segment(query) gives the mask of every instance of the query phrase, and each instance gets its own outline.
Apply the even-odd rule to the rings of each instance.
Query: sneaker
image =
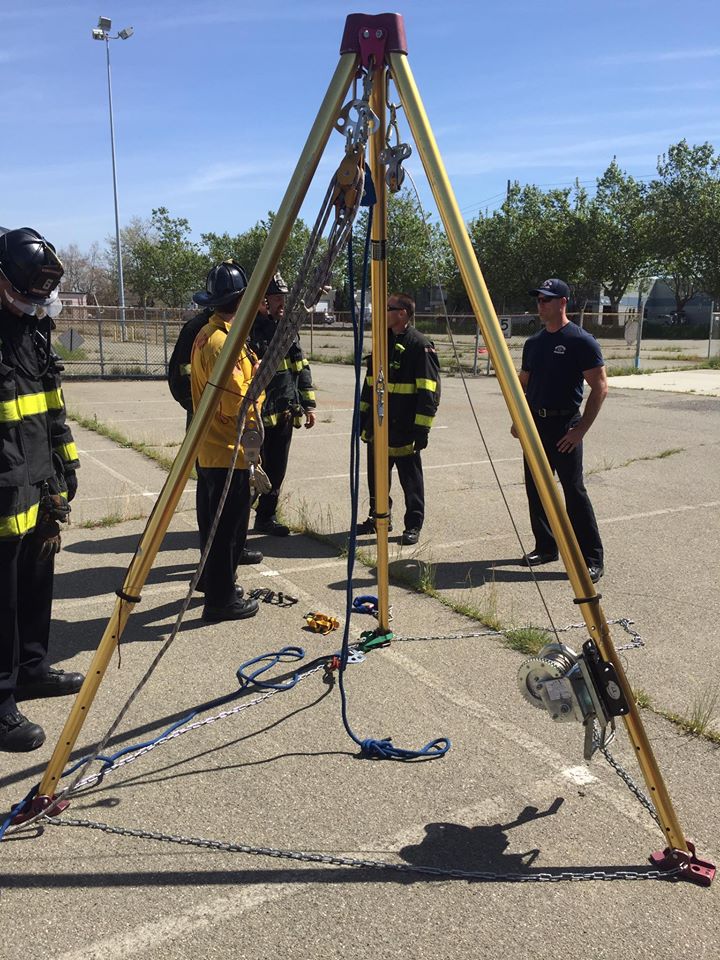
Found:
[[[77,693],[80,689],[84,680],[83,674],[75,672],[66,673],[64,670],[51,667],[43,677],[33,682],[18,684],[14,694],[15,701],[41,698],[65,696]]]
[[[257,614],[259,607],[257,599],[244,599],[237,596],[231,603],[225,606],[218,607],[212,606],[206,604],[203,611],[202,620],[209,622],[216,622],[245,619],[253,617]]]
[[[401,538],[401,543],[404,545],[413,545],[417,544],[420,533],[420,528],[409,528],[404,531]]]
[[[44,730],[38,725],[33,723],[17,711],[0,716],[0,752],[29,752],[41,746],[45,740]]]
[[[601,565],[592,564],[588,566],[588,571],[590,578],[593,583],[597,583],[604,574],[604,567]]]
[[[237,565],[247,565],[258,564],[262,562],[264,558],[262,551],[252,550],[245,548],[240,554],[237,561]]]
[[[254,528],[255,531],[279,537],[284,537],[290,535],[290,529],[287,525],[280,523],[274,516],[267,519],[256,517]]]

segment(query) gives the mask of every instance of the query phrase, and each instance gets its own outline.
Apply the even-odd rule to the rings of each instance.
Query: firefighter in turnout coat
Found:
[[[281,489],[286,473],[294,428],[304,425],[307,430],[314,426],[316,401],[310,368],[297,338],[291,345],[267,388],[262,414],[265,435],[262,450],[262,465],[273,487],[269,493],[260,496],[257,504],[254,530],[275,536],[289,536],[289,527],[278,521],[276,514]],[[262,306],[251,331],[248,343],[261,359],[284,317],[285,299],[289,289],[280,274],[276,272],[266,292],[266,304]]]
[[[388,446],[390,479],[395,465],[405,499],[404,529],[401,540],[404,545],[417,544],[425,513],[424,484],[421,451],[426,448],[430,431],[440,400],[440,376],[438,359],[433,343],[415,329],[413,324],[415,308],[414,300],[403,294],[389,295],[387,304],[388,356],[386,414],[390,420]],[[368,481],[370,496],[369,517],[356,527],[359,534],[375,533],[375,497],[372,444],[373,418],[373,393],[372,354],[368,358],[368,370],[361,393],[361,439],[368,444]]]
[[[77,693],[83,681],[82,674],[59,671],[49,666],[48,653],[55,555],[60,547],[60,523],[68,519],[69,504],[77,489],[76,470],[79,464],[76,446],[66,421],[60,374],[62,367],[50,344],[52,320],[62,309],[57,290],[64,271],[52,245],[33,229],[25,228],[1,232],[0,240],[0,584],[0,752],[24,752],[38,748],[45,740],[44,730],[17,710],[17,701]]]

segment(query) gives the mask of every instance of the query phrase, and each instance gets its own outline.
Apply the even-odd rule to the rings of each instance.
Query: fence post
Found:
[[[480,336],[480,329],[476,322],[475,337],[474,354],[473,367],[472,372],[473,376],[477,376],[478,372],[478,356]]]
[[[143,320],[144,342],[145,369],[146,377],[149,376],[148,347],[148,337],[147,314],[147,309],[146,304],[143,304]]]
[[[166,309],[163,309],[162,316],[163,340],[164,360],[165,374],[166,378],[168,374],[168,348],[167,325]]]
[[[101,378],[104,377],[104,364],[103,343],[103,339],[102,318],[98,317],[98,337],[99,345],[100,367],[100,374]]]

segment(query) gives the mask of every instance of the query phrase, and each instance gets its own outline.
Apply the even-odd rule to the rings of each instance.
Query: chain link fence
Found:
[[[168,361],[183,323],[194,311],[168,308],[125,308],[101,306],[67,306],[57,323],[52,343],[65,364],[65,378],[81,377],[97,379],[161,379],[166,377]],[[416,315],[417,328],[435,340],[444,370],[451,371],[459,366],[468,372],[477,373],[486,361],[486,353],[474,315],[450,315],[451,342],[445,315],[425,313]],[[333,314],[315,313],[302,328],[302,343],[306,354],[314,359],[332,362],[351,362],[353,348],[352,325],[350,312],[337,312]],[[654,339],[678,340],[683,335],[682,351],[702,357],[717,355],[720,335],[720,314],[714,314],[712,329],[699,330],[671,327],[654,329],[647,323],[643,325],[643,342]],[[634,339],[624,340],[634,315],[586,313],[570,317],[599,339],[616,343],[618,358],[632,356]],[[536,314],[500,314],[501,325],[514,355],[521,349],[525,339],[540,329]],[[366,316],[365,329],[369,331],[370,319]],[[371,349],[366,331],[366,350]]]

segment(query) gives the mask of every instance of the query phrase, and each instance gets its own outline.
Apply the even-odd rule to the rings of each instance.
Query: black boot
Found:
[[[38,725],[33,723],[17,711],[0,716],[0,752],[29,752],[41,746],[45,740],[45,731]]]

